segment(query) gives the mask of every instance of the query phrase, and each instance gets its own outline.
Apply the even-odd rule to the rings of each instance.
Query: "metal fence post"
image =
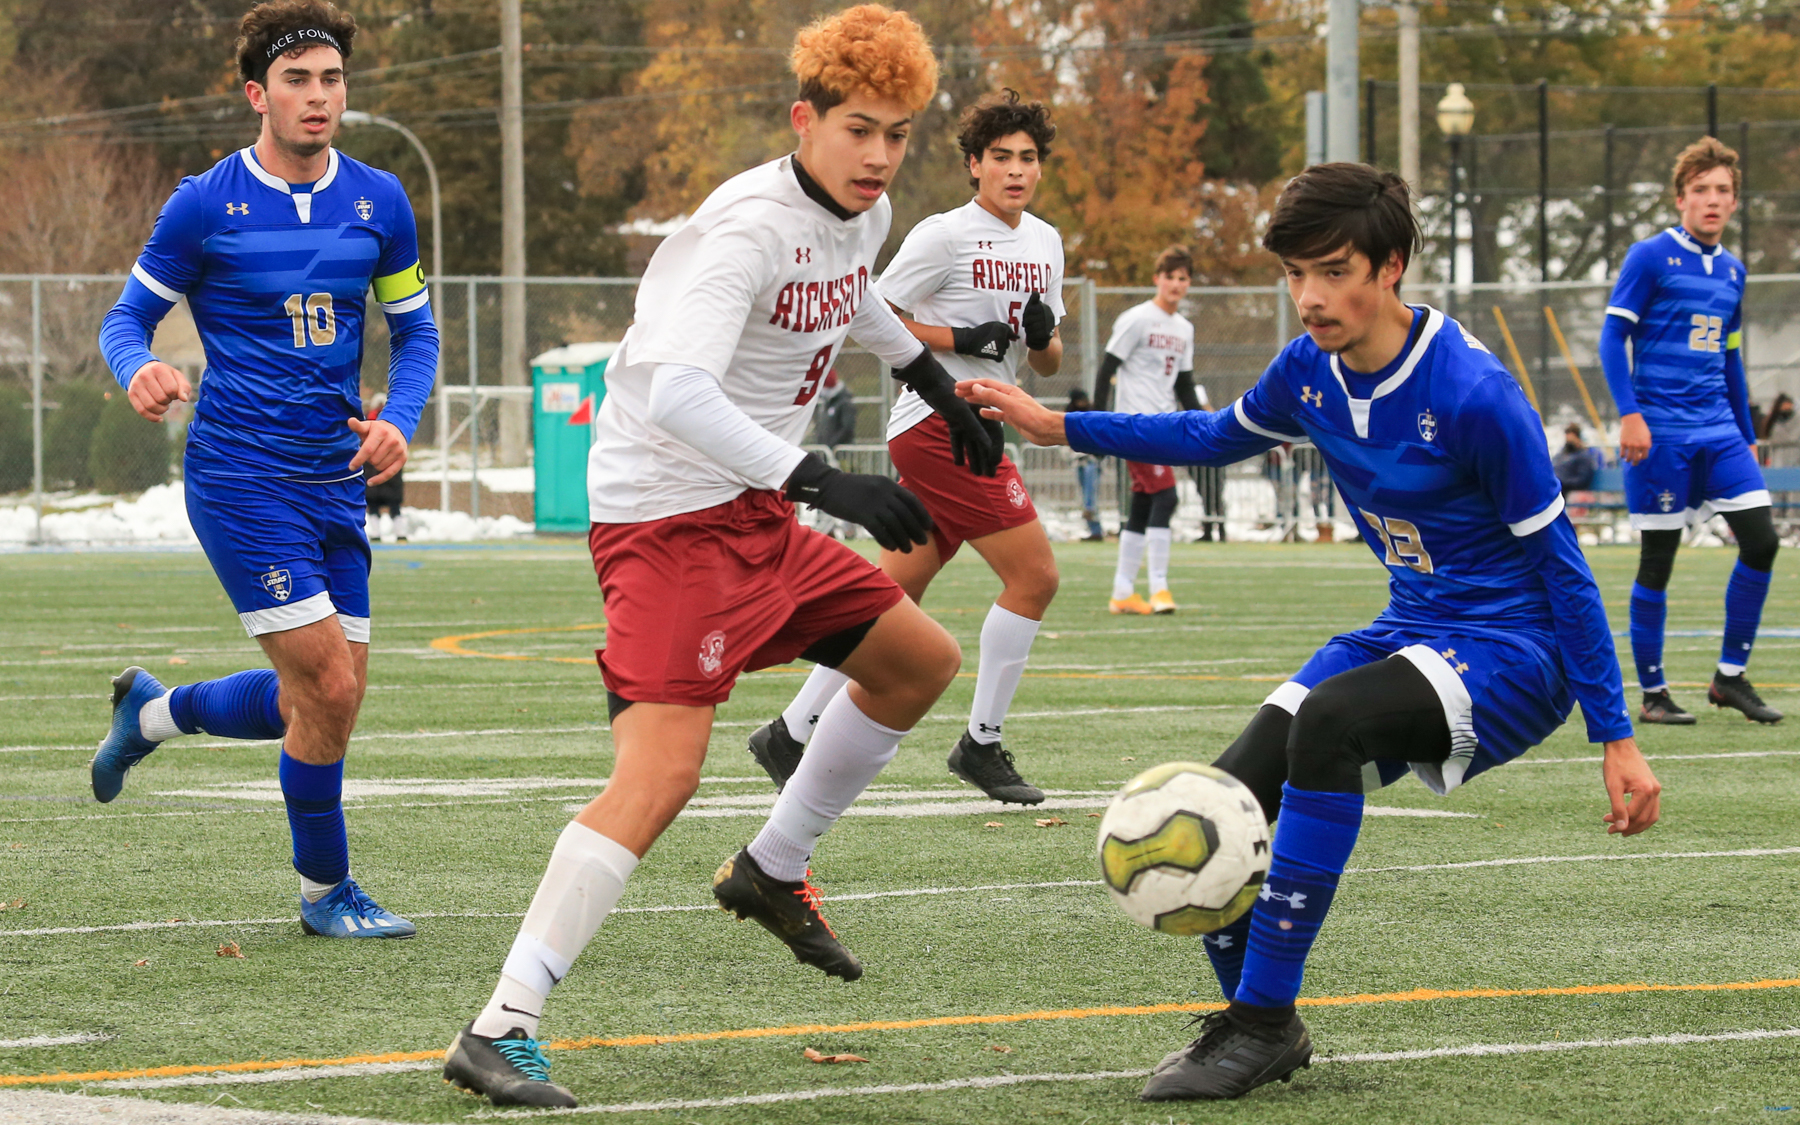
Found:
[[[43,540],[43,365],[42,342],[42,279],[34,276],[31,281],[31,334],[29,368],[32,402],[33,491],[35,514],[35,525],[33,543],[41,544]]]
[[[472,518],[479,518],[479,492],[478,471],[479,449],[478,342],[477,282],[471,279],[467,286],[468,317],[467,322],[468,379],[470,396],[468,426],[470,434],[471,466],[470,493],[470,513]]]
[[[1099,364],[1099,352],[1102,334],[1097,322],[1098,318],[1095,281],[1090,278],[1082,278],[1080,297],[1081,335],[1080,348],[1083,367],[1081,382],[1092,395],[1096,389],[1093,383]]]
[[[1278,352],[1286,346],[1290,339],[1289,318],[1290,311],[1289,306],[1290,302],[1284,285],[1278,283],[1271,288],[1276,307],[1276,315],[1277,333],[1276,348]]]

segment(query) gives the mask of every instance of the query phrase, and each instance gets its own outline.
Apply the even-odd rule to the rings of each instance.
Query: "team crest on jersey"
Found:
[[[285,602],[292,593],[290,574],[289,570],[281,569],[273,569],[262,576],[261,580],[266,589],[279,601]]]
[[[1734,266],[1729,268],[1729,277],[1732,282],[1738,281],[1738,272]]]
[[[1417,419],[1419,432],[1423,440],[1427,442],[1433,442],[1438,431],[1437,421],[1431,411],[1428,409],[1418,415]]]
[[[701,642],[698,658],[699,671],[709,678],[716,678],[722,671],[726,637],[723,631],[715,630],[704,637]]]
[[[1008,481],[1006,489],[1007,500],[1016,508],[1022,509],[1027,504],[1027,496],[1021,482],[1016,478]]]
[[[359,198],[354,203],[355,211],[362,220],[367,221],[371,218],[373,211],[373,202],[365,198]]]
[[[249,206],[247,202],[243,203],[227,203],[227,215],[238,215],[247,216],[249,213]]]
[[[1675,496],[1670,490],[1664,490],[1657,498],[1660,509],[1666,513],[1672,511],[1675,503]]]

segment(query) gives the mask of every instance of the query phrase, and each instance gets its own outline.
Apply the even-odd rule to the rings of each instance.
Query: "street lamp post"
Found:
[[[435,282],[443,276],[441,197],[438,173],[430,152],[414,132],[399,122],[388,117],[355,110],[345,110],[340,118],[342,125],[352,128],[370,125],[385,127],[400,133],[418,154],[426,169],[431,199],[432,254],[432,277]],[[438,376],[438,429],[443,462],[440,468],[440,510],[450,510],[450,490],[447,437],[449,430],[448,396],[443,386],[441,355]],[[432,304],[434,320],[441,320],[435,300]]]
[[[1462,83],[1450,83],[1436,108],[1436,119],[1440,130],[1448,140],[1450,151],[1449,186],[1450,224],[1449,288],[1446,299],[1453,317],[1455,313],[1457,267],[1460,247],[1459,210],[1461,203],[1460,169],[1462,140],[1472,129],[1475,107],[1466,94]]]

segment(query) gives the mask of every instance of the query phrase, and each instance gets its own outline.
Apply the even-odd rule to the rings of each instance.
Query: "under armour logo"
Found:
[[[976,726],[979,733],[999,736],[1002,732],[1002,726],[999,724],[988,724],[984,722],[978,722]]]
[[[810,247],[796,248],[796,256],[795,260],[797,264],[801,264],[810,263],[812,250]]]
[[[1303,910],[1305,901],[1308,896],[1305,892],[1294,892],[1287,894],[1275,891],[1265,882],[1259,893],[1259,898],[1264,901],[1271,901],[1286,902],[1292,910]]]
[[[1680,266],[1682,263],[1682,259],[1678,256],[1667,256],[1667,264],[1673,266]]]
[[[1451,648],[1445,650],[1439,654],[1451,667],[1455,671],[1460,674],[1465,672],[1470,668],[1467,663],[1457,661],[1455,649]]]
[[[1303,386],[1301,396],[1303,403],[1308,403],[1314,406],[1322,406],[1323,398],[1323,390],[1315,392],[1310,386]]]
[[[993,241],[989,240],[978,240],[976,245],[979,250],[991,251],[994,247]]]
[[[226,208],[228,215],[248,215],[249,211],[249,207],[247,203],[228,203]]]
[[[1233,936],[1228,933],[1219,932],[1203,935],[1203,942],[1221,950],[1229,949],[1235,944]]]

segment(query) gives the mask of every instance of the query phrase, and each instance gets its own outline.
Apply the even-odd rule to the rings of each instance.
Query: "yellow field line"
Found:
[[[1214,1003],[1171,1003],[935,1017],[909,1020],[795,1025],[662,1035],[642,1035],[613,1038],[591,1037],[553,1040],[541,1044],[547,1050],[584,1050],[599,1047],[627,1047],[746,1039],[798,1037],[880,1031],[1217,1011],[1225,1005]],[[1337,1007],[1444,1000],[1613,995],[1667,992],[1753,991],[1800,988],[1800,978],[1733,982],[1674,984],[1629,983],[1522,989],[1411,990],[1400,992],[1302,998],[1296,1004],[1307,1007]],[[174,1077],[198,1074],[262,1072],[316,1067],[422,1061],[443,1058],[443,1050],[354,1055],[327,1059],[250,1060],[220,1064],[178,1065],[139,1069],[49,1073],[34,1075],[0,1075],[0,1087],[95,1082],[125,1079]]]
[[[464,643],[487,638],[528,634],[604,630],[604,622],[569,626],[507,629],[440,637],[429,641],[430,648],[457,656],[514,661],[541,661],[583,665],[594,663],[590,658],[543,656],[484,652],[466,647]],[[1280,682],[1288,677],[1276,675],[1150,674],[1123,673],[1026,672],[1025,678],[1103,680],[1115,679],[1122,680],[1213,682],[1242,681]],[[807,671],[802,667],[790,665],[763,670],[778,673],[797,673]],[[962,672],[958,678],[974,678],[974,672]]]

